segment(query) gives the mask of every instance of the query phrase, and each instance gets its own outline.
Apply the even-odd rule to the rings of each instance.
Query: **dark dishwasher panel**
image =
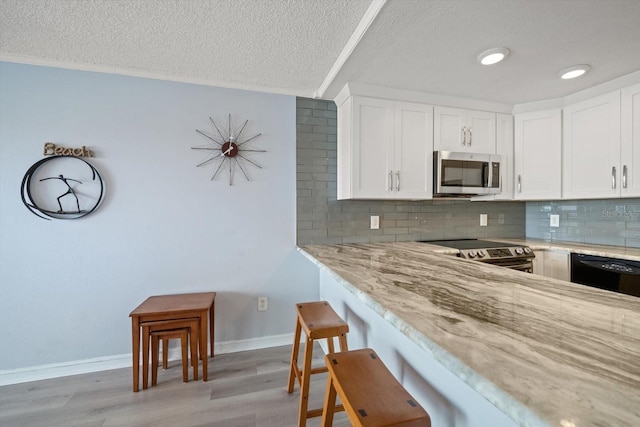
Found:
[[[571,282],[585,285],[607,290],[640,297],[640,261],[634,261],[589,255],[571,253]]]

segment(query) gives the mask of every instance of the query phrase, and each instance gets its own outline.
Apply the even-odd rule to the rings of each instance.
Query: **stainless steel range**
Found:
[[[463,258],[473,260],[526,272],[533,273],[533,259],[536,257],[530,247],[526,246],[491,241],[472,239],[459,239],[456,240],[422,241],[426,243],[457,249],[459,250],[457,256]]]

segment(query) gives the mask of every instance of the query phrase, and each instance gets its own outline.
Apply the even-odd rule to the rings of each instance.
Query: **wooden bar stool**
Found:
[[[166,320],[145,322],[141,323],[142,331],[142,369],[143,389],[148,388],[149,348],[149,342],[152,336],[152,333],[166,331],[170,331],[180,329],[187,329],[188,340],[191,350],[191,359],[192,363],[194,380],[198,380],[198,353],[199,347],[198,343],[199,329],[199,318],[188,318],[186,319]],[[163,339],[160,333],[157,338],[163,340],[163,366],[165,369],[167,365],[168,349],[168,341],[170,338]],[[185,357],[188,345],[182,344],[182,355],[183,371],[187,367],[188,359]],[[157,366],[158,354],[157,348],[152,357],[152,368],[154,359]],[[153,376],[157,374],[157,369],[152,369],[152,385],[156,385]],[[178,334],[172,338],[182,338]]]
[[[384,426],[423,427],[430,427],[431,423],[429,415],[402,386],[391,373],[373,350],[368,348],[364,349],[326,355],[325,359],[329,373],[322,420],[322,426],[327,427],[332,426],[336,396],[338,395],[352,425],[358,427],[380,427]]]
[[[294,389],[294,383],[296,378],[300,387],[300,400],[298,421],[300,427],[304,427],[308,418],[316,417],[322,415],[322,409],[308,410],[308,402],[310,379],[311,374],[327,372],[327,366],[311,369],[314,340],[326,339],[330,353],[334,353],[334,338],[338,337],[340,351],[347,351],[347,345],[346,334],[349,330],[347,323],[339,317],[326,301],[313,302],[296,304],[297,315],[288,386],[288,392],[292,393]],[[302,330],[306,336],[302,370],[298,365],[298,359],[300,340]],[[340,404],[335,410],[343,410]]]

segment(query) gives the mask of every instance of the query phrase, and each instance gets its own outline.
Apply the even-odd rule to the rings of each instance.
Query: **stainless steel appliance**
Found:
[[[434,162],[434,197],[469,196],[478,195],[497,194],[501,192],[500,173],[500,165],[501,157],[497,155],[442,151],[434,151]]]
[[[422,242],[437,245],[457,249],[459,250],[457,256],[462,258],[469,259],[525,272],[533,273],[533,259],[536,257],[530,247],[526,246],[491,241],[472,239],[459,239],[457,240],[424,241]]]
[[[640,296],[640,261],[624,260],[606,257],[572,253],[571,256],[571,282],[572,282],[607,290],[635,296]]]

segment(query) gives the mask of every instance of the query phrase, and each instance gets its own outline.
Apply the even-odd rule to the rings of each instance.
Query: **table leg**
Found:
[[[142,329],[142,388],[147,390],[148,386],[149,357],[149,347],[150,331],[149,326],[143,324]],[[163,339],[163,344],[167,340]]]
[[[200,325],[199,329],[200,335],[200,345],[201,353],[203,364],[203,380],[205,383],[208,379],[208,372],[207,337],[207,314],[209,310],[205,310],[200,316]]]
[[[140,331],[139,318],[136,316],[132,316],[132,354],[133,362],[132,360],[133,380],[133,391],[138,393],[139,387],[139,364],[140,342]]]
[[[214,332],[215,314],[215,310],[214,306],[215,302],[215,298],[214,301],[211,306],[209,310],[210,332],[210,352],[212,359],[214,356]]]

